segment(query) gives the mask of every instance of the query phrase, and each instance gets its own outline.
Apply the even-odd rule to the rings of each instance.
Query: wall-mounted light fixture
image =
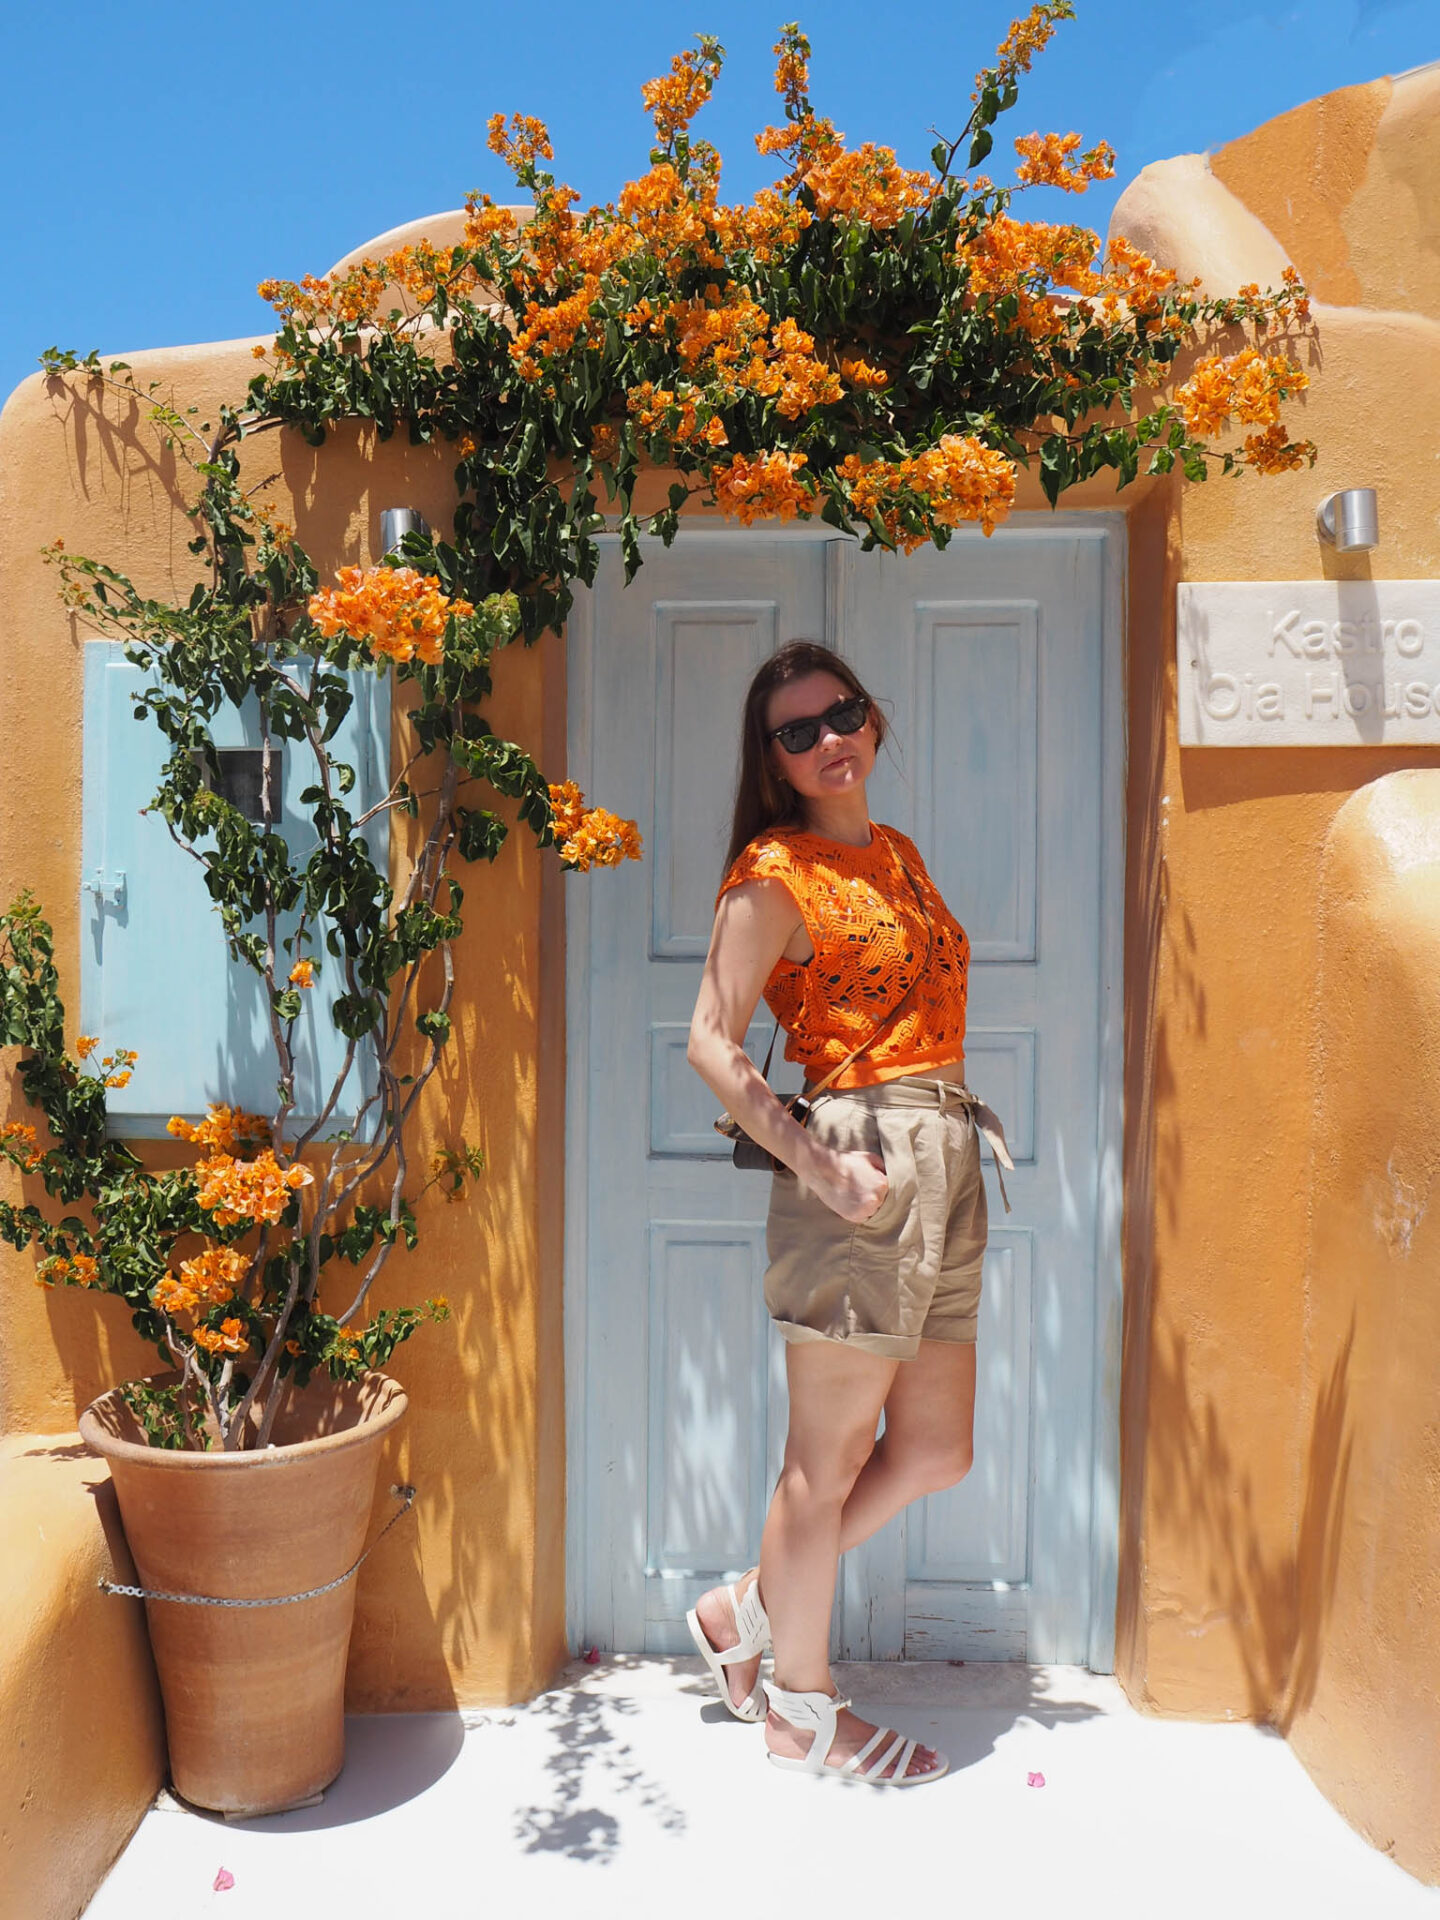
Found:
[[[381,553],[387,555],[398,550],[406,534],[412,532],[427,536],[431,530],[428,524],[418,510],[411,508],[382,509],[380,531]]]
[[[1317,526],[1320,539],[1340,551],[1357,551],[1375,549],[1379,543],[1377,497],[1374,488],[1359,488],[1335,492],[1325,498],[1317,509]]]

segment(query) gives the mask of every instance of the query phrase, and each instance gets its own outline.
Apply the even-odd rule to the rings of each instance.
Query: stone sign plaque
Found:
[[[1243,746],[1440,745],[1440,580],[1185,583],[1178,587],[1177,638],[1181,745]]]

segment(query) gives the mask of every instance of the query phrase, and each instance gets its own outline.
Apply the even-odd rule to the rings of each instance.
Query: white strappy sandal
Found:
[[[737,1582],[728,1589],[738,1640],[734,1647],[720,1651],[712,1646],[699,1620],[697,1608],[686,1614],[686,1622],[695,1645],[715,1681],[724,1705],[734,1717],[748,1723],[764,1720],[767,1711],[761,1681],[757,1683],[745,1700],[738,1704],[732,1698],[726,1668],[761,1655],[770,1647],[769,1620],[759,1594],[758,1576],[744,1597],[740,1599]]]
[[[797,1759],[768,1754],[772,1765],[785,1770],[844,1780],[858,1780],[875,1786],[902,1788],[938,1780],[948,1772],[948,1758],[937,1753],[933,1769],[912,1775],[907,1771],[920,1742],[881,1726],[851,1758],[834,1768],[825,1764],[836,1735],[838,1714],[852,1704],[849,1699],[820,1692],[790,1692],[767,1680],[762,1683],[771,1709],[798,1730],[814,1729],[814,1737],[805,1756]],[[888,1738],[890,1743],[877,1758],[877,1751]],[[893,1759],[896,1763],[891,1774],[884,1772]]]

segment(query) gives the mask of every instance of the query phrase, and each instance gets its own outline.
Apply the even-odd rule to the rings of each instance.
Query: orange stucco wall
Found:
[[[1435,1391],[1440,1362],[1440,1221],[1433,1206],[1440,1167],[1440,1083],[1431,1068],[1440,1043],[1440,769],[1397,773],[1359,790],[1337,813],[1327,837],[1320,893],[1316,1104],[1311,1165],[1312,1205],[1307,1252],[1304,1393],[1315,1409],[1312,1480],[1324,1493],[1300,1519],[1298,1564],[1300,1607],[1310,1631],[1287,1725],[1292,1744],[1315,1776],[1373,1842],[1430,1882],[1440,1881],[1440,1539],[1440,1420]]]
[[[559,1157],[539,1144],[558,1135],[563,1108],[561,876],[517,832],[492,869],[467,871],[467,933],[459,946],[456,1038],[426,1099],[419,1154],[462,1136],[484,1145],[488,1168],[465,1206],[426,1197],[420,1250],[392,1257],[374,1299],[377,1306],[446,1292],[454,1317],[397,1352],[392,1370],[409,1387],[412,1407],[387,1475],[417,1484],[416,1522],[396,1531],[368,1565],[360,1585],[349,1693],[354,1707],[398,1709],[517,1699],[545,1683],[563,1657],[563,1374],[559,1291],[562,1173]],[[0,893],[31,886],[55,923],[62,979],[73,984],[78,972],[82,634],[59,603],[38,549],[60,535],[72,551],[123,558],[142,590],[180,594],[193,576],[180,507],[182,476],[134,405],[85,381],[34,376],[14,393],[0,421],[0,551],[8,696],[0,716]],[[116,1301],[33,1286],[33,1260],[0,1248],[0,1431],[66,1432],[95,1393],[154,1364]],[[324,566],[372,558],[383,506],[416,505],[439,526],[448,522],[451,474],[439,454],[341,433],[318,455],[287,435],[250,450],[256,477],[279,470],[270,497]],[[563,647],[554,641],[500,657],[491,721],[559,765],[564,743]],[[219,397],[241,391],[253,368],[248,342],[130,356],[141,384],[158,378],[209,419]],[[22,1096],[10,1087],[4,1117],[22,1117]]]
[[[1173,611],[1178,581],[1428,576],[1437,570],[1434,447],[1440,443],[1440,271],[1431,180],[1440,161],[1440,78],[1427,72],[1316,101],[1223,151],[1150,167],[1122,198],[1115,224],[1157,256],[1220,292],[1295,262],[1319,295],[1319,335],[1303,426],[1322,448],[1316,470],[1271,480],[1088,488],[1065,503],[1129,511],[1123,1462],[1118,1668],[1132,1698],[1155,1711],[1269,1719],[1282,1726],[1342,1810],[1432,1877],[1434,1812],[1400,1787],[1406,1741],[1435,1725],[1400,1713],[1403,1689],[1435,1699],[1440,1653],[1387,1615],[1392,1658],[1365,1676],[1359,1656],[1379,1579],[1414,1590],[1428,1545],[1418,1510],[1379,1542],[1345,1485],[1355,1421],[1399,1422],[1412,1402],[1386,1393],[1378,1359],[1336,1394],[1342,1243],[1316,1204],[1311,1161],[1339,1125],[1335,1075],[1367,1057],[1361,1038],[1329,1048],[1326,976],[1344,948],[1321,938],[1338,856],[1325,851],[1358,790],[1401,769],[1440,767],[1440,750],[1180,750],[1177,733]],[[445,1289],[457,1313],[396,1356],[413,1407],[395,1466],[421,1488],[418,1527],[390,1539],[362,1582],[351,1680],[354,1705],[392,1708],[520,1697],[546,1679],[563,1652],[560,1270],[564,964],[558,876],[515,838],[494,874],[472,873],[458,1038],[426,1116],[433,1137],[481,1138],[490,1169],[468,1207],[434,1210],[416,1260],[386,1270],[385,1300]],[[35,555],[57,533],[82,552],[125,555],[140,583],[168,593],[189,578],[177,479],[143,422],[76,380],[26,382],[0,420],[0,540],[9,700],[0,712],[0,762],[26,776],[0,782],[0,885],[33,884],[56,921],[63,967],[73,979],[78,932],[80,642]],[[89,1396],[147,1361],[110,1302],[33,1289],[26,1264],[0,1248],[0,1430],[66,1431]],[[432,453],[339,435],[321,456],[286,440],[266,450],[282,472],[274,497],[323,565],[370,556],[381,506],[413,503],[444,524],[450,478]],[[494,718],[560,768],[564,743],[563,649],[503,655]],[[247,342],[130,357],[203,407],[240,388],[251,370]],[[1322,492],[1360,484],[1379,489],[1383,543],[1377,553],[1338,559],[1316,543],[1313,510]],[[1423,1446],[1373,1454],[1434,1490],[1433,1420]],[[1433,1319],[1414,1326],[1413,1394],[1440,1369]]]
[[[100,1593],[100,1576],[134,1579],[106,1464],[87,1455],[73,1435],[11,1434],[0,1439],[0,1729],[0,1920],[73,1920],[123,1845],[166,1774],[160,1702],[141,1608]]]
[[[1435,1540],[1417,1525],[1377,1533],[1345,1486],[1345,1464],[1364,1424],[1372,1447],[1411,1478],[1408,1499],[1433,1498],[1433,1451],[1407,1454],[1399,1439],[1419,1407],[1386,1392],[1375,1374],[1348,1388],[1329,1325],[1336,1252],[1315,1239],[1332,1167],[1312,1154],[1315,1119],[1341,1099],[1326,1046],[1342,987],[1321,977],[1326,838],[1354,793],[1400,768],[1440,765],[1439,750],[1180,750],[1177,738],[1173,613],[1175,581],[1432,577],[1440,557],[1433,451],[1440,434],[1440,332],[1432,282],[1436,214],[1413,184],[1440,162],[1440,69],[1314,102],[1214,156],[1148,168],[1117,207],[1115,226],[1212,289],[1232,288],[1290,256],[1324,298],[1303,428],[1322,449],[1314,472],[1176,491],[1131,519],[1163,518],[1164,592],[1131,598],[1127,941],[1126,1318],[1119,1669],[1132,1698],[1159,1711],[1269,1719],[1287,1731],[1335,1804],[1415,1871],[1440,1878],[1430,1789],[1402,1786],[1408,1738],[1439,1735],[1440,1642],[1412,1632],[1362,1685],[1355,1641],[1379,1580],[1413,1596],[1433,1585]],[[1374,553],[1338,557],[1315,540],[1314,505],[1332,488],[1369,485],[1379,490],[1382,542]],[[1355,1151],[1374,1151],[1379,1076],[1420,1078],[1425,1052],[1393,1036],[1354,1088]],[[1440,1373],[1440,1338],[1417,1323],[1419,1378]]]

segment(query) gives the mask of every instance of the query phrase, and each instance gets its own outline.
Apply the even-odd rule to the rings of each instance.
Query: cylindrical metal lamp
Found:
[[[1321,539],[1341,551],[1357,551],[1375,549],[1379,543],[1377,496],[1374,488],[1359,488],[1335,492],[1325,498],[1317,508],[1317,526]]]
[[[426,535],[432,530],[418,510],[411,508],[394,508],[381,511],[380,540],[382,554],[389,554],[398,550],[406,534],[411,532]]]

